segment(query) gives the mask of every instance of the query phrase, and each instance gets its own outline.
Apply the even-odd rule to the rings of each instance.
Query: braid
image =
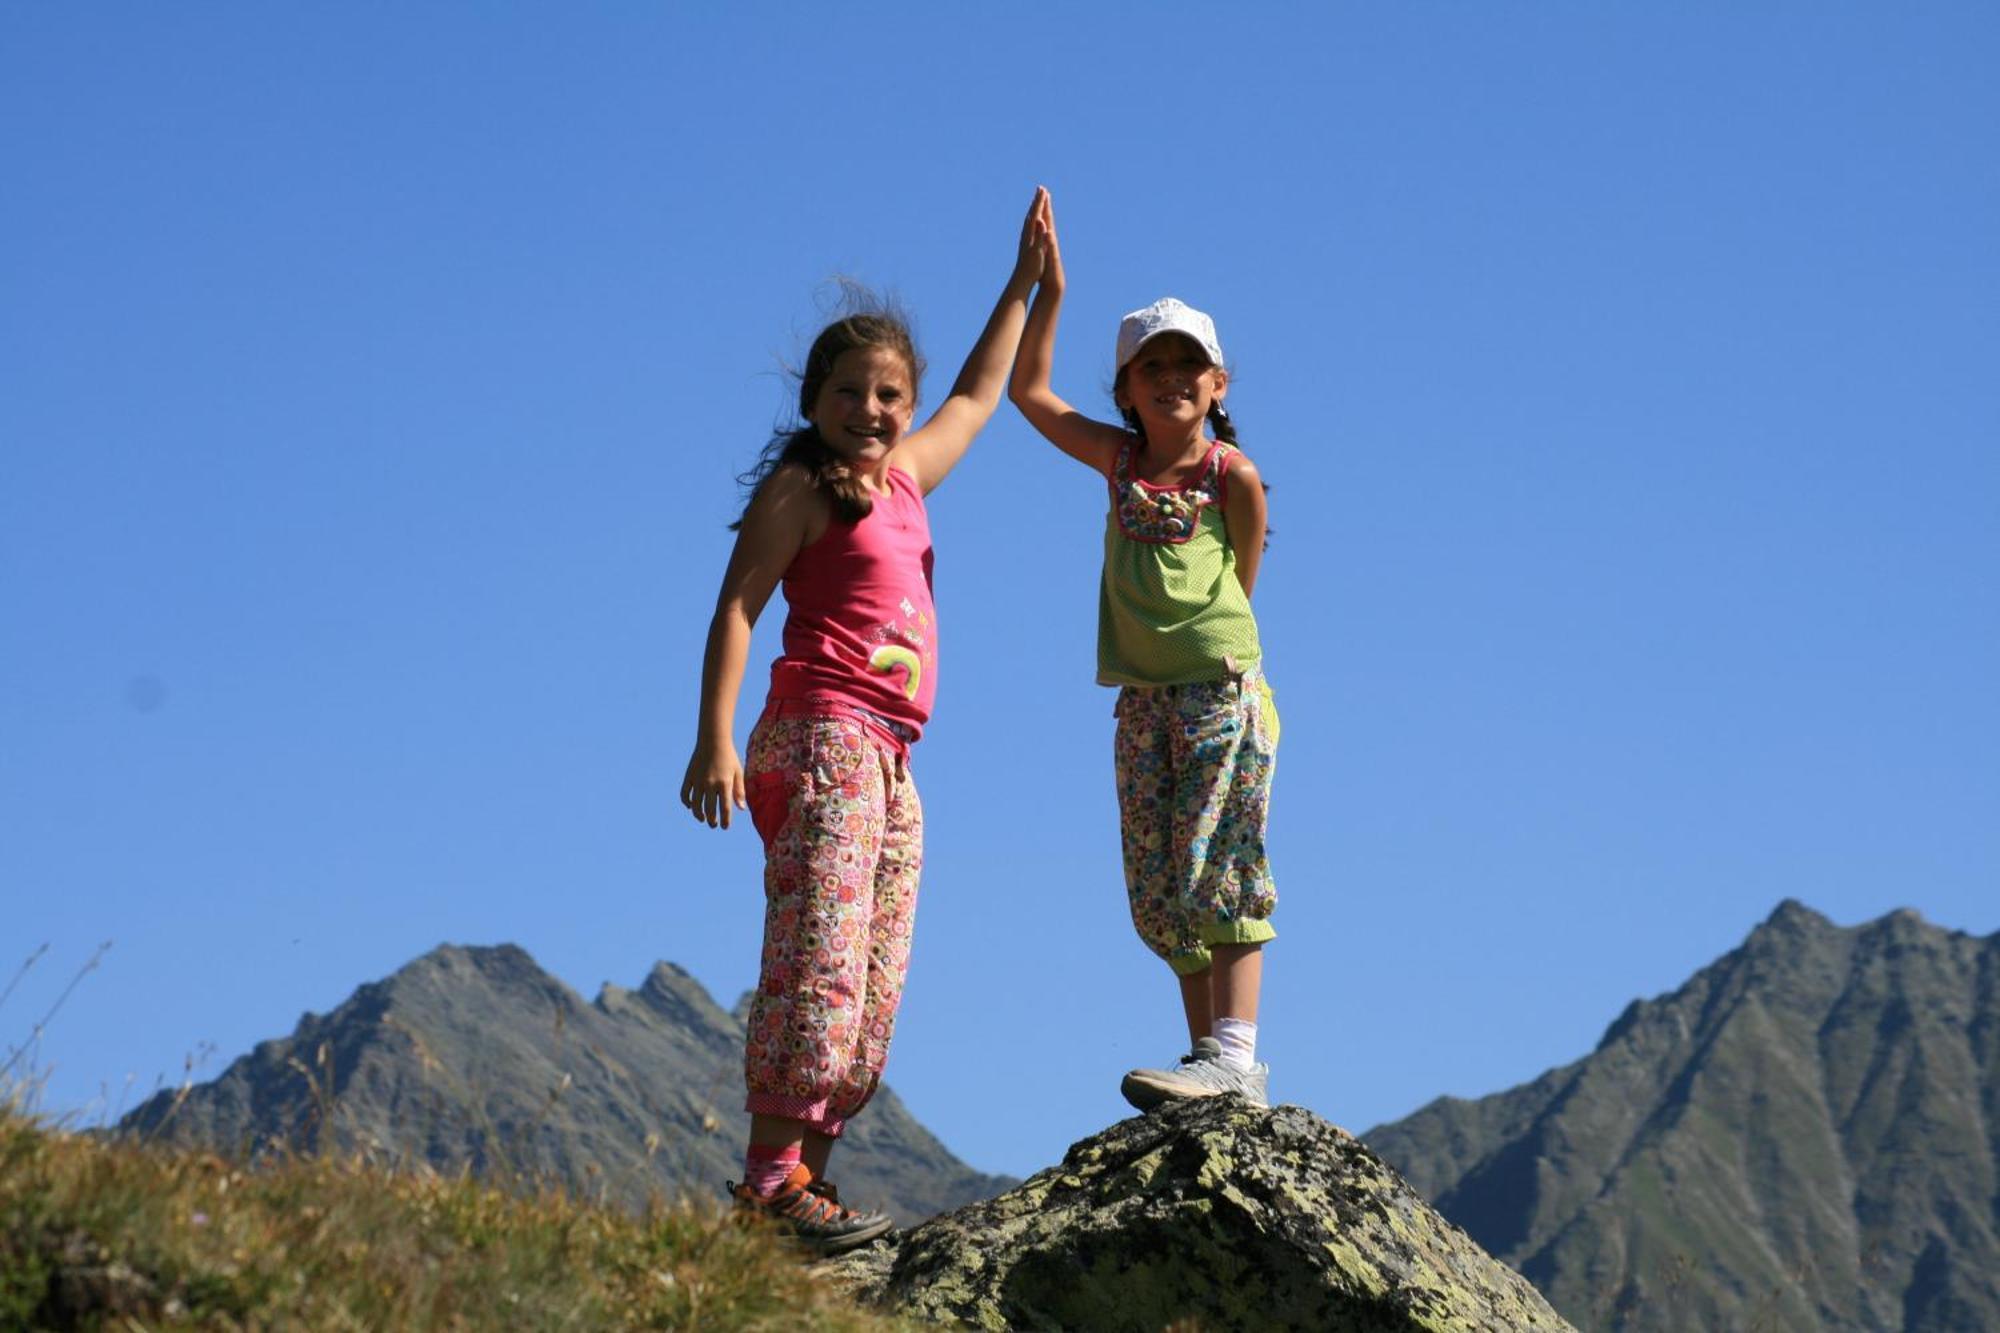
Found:
[[[1237,436],[1232,420],[1226,411],[1220,399],[1212,401],[1207,417],[1218,440],[1233,445],[1237,443]]]
[[[737,479],[753,494],[779,468],[789,463],[800,467],[807,473],[811,485],[827,494],[837,519],[856,523],[871,512],[873,499],[850,465],[825,444],[815,427],[810,425],[777,436],[765,450],[757,465]],[[731,531],[741,530],[742,516],[728,526]]]
[[[1232,420],[1219,400],[1212,403],[1208,418],[1214,430],[1215,437],[1222,442],[1233,446],[1237,444],[1237,436]],[[1267,524],[1265,532],[1264,549],[1268,550],[1273,531]],[[1260,479],[1261,488],[1268,494],[1271,486]]]
[[[821,444],[824,463],[813,475],[814,484],[827,493],[837,518],[845,522],[857,522],[872,512],[873,499],[862,480],[849,463],[835,456]]]

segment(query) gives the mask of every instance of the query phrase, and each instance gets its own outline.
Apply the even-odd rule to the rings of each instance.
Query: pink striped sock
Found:
[[[745,1165],[745,1183],[759,1198],[770,1198],[775,1194],[801,1160],[801,1144],[792,1144],[773,1146],[752,1144],[747,1147]]]

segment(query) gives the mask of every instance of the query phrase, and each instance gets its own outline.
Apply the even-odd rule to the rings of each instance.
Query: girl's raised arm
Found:
[[[958,462],[998,405],[1026,317],[1028,296],[1042,273],[1044,248],[1039,232],[1046,214],[1047,190],[1038,187],[1023,224],[1015,266],[996,306],[945,400],[925,425],[905,438],[895,451],[895,464],[910,474],[924,493],[932,491]]]
[[[1128,434],[1118,427],[1091,419],[1077,411],[1051,389],[1050,381],[1055,335],[1065,280],[1052,215],[1052,203],[1045,197],[1038,200],[1041,210],[1040,232],[1045,250],[1040,283],[1026,323],[1009,388],[1010,399],[1034,427],[1061,450],[1103,474],[1110,475],[1117,451]]]
[[[796,554],[824,523],[826,504],[799,467],[784,466],[769,475],[747,507],[723,581],[705,647],[696,742],[681,785],[680,799],[698,821],[728,829],[732,810],[748,807],[744,770],[733,741],[735,708],[745,670],[755,622]]]

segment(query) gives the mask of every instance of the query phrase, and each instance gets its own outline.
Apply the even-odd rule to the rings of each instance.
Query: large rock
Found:
[[[1233,1096],[1179,1104],[1114,1126],[1071,1147],[1063,1162],[996,1198],[940,1216],[894,1240],[823,1265],[867,1302],[930,1320],[992,1329],[1157,1330],[1190,1318],[1202,1329],[1313,1330],[1317,1333],[1405,1330],[1509,1333],[1570,1328],[1522,1277],[1495,1261],[1431,1209],[1358,1139],[1298,1107],[1255,1110]]]

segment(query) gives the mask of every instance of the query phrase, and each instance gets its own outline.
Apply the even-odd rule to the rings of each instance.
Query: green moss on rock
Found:
[[[1330,1333],[1503,1333],[1570,1329],[1522,1277],[1496,1262],[1436,1213],[1359,1141],[1301,1108],[1253,1109],[1233,1097],[1177,1105],[1120,1123],[1072,1147],[1061,1164],[1004,1195],[942,1215],[888,1243],[823,1266],[870,1302],[930,1321],[999,1329],[1157,1330],[1191,1318],[1204,1330],[1296,1329]]]

